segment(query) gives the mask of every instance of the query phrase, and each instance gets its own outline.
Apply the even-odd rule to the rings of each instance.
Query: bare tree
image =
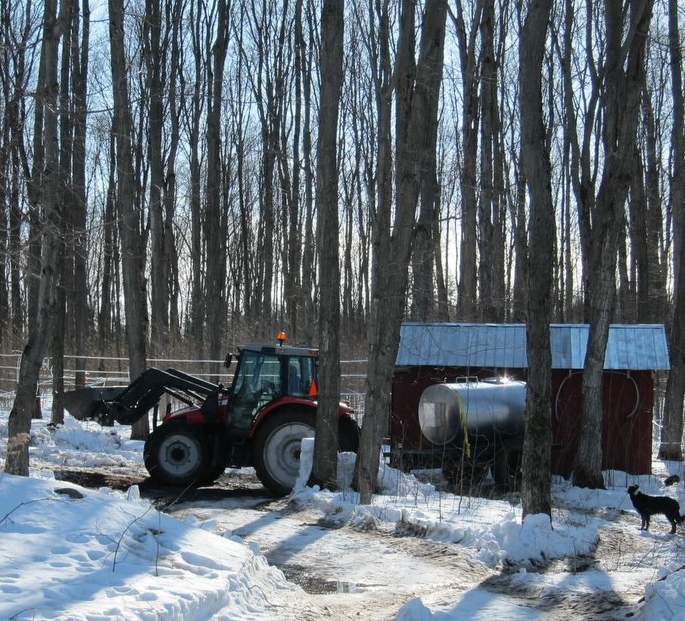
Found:
[[[395,87],[397,105],[396,124],[396,195],[395,218],[392,222],[389,201],[380,200],[374,232],[373,287],[369,332],[365,408],[360,445],[354,475],[360,492],[360,502],[368,504],[376,487],[381,441],[385,431],[389,409],[393,368],[398,348],[400,326],[404,311],[416,210],[428,152],[435,149],[435,143],[430,144],[430,137],[437,135],[431,128],[436,124],[443,65],[446,15],[446,1],[430,0],[425,5],[422,23],[419,62],[415,66],[415,6],[411,0],[403,0],[396,66],[397,81]],[[381,132],[379,150],[388,147]],[[381,173],[378,180],[385,183],[388,179]]]
[[[183,0],[174,0],[168,10],[167,22],[171,21],[170,29],[171,42],[170,44],[167,86],[170,131],[167,151],[163,201],[163,253],[166,263],[163,274],[167,281],[168,303],[168,326],[171,337],[179,338],[180,334],[179,301],[180,294],[179,271],[179,252],[175,234],[176,224],[175,218],[176,212],[177,188],[176,163],[180,140],[180,128],[178,95],[179,77],[183,71],[181,66],[183,42],[181,35],[183,28],[181,20]]]
[[[87,202],[86,183],[87,94],[88,90],[90,39],[90,9],[88,0],[82,0],[80,42],[76,35],[73,42],[74,50],[72,57],[73,107],[72,190],[72,208],[70,237],[73,241],[72,246],[70,271],[73,275],[73,292],[70,317],[73,331],[73,352],[77,357],[75,361],[75,387],[83,387],[85,383],[86,349],[89,323],[83,319],[88,316],[87,249],[87,237],[86,233],[88,208]]]
[[[145,282],[143,278],[145,253],[140,231],[140,216],[135,196],[133,162],[132,123],[127,76],[124,38],[125,30],[123,0],[109,0],[111,64],[114,104],[112,130],[115,137],[117,182],[116,203],[121,224],[119,230],[121,234],[124,301],[130,377],[135,378],[146,369],[146,334],[148,325],[145,290]],[[143,440],[149,433],[148,417],[143,417],[132,427],[132,437]]]
[[[674,272],[677,276],[676,281],[670,349],[670,370],[667,384],[664,407],[664,424],[658,456],[663,459],[681,461],[683,457],[682,445],[683,427],[683,400],[685,389],[685,246],[682,242],[674,247]],[[682,47],[680,41],[678,19],[679,3],[675,0],[669,0],[669,43],[671,59],[671,75],[673,106],[672,146],[673,150],[673,171],[671,177],[671,207],[674,212],[679,212],[679,216],[674,215],[674,222],[685,223],[685,107],[683,85]]]
[[[281,12],[271,11],[266,3],[248,3],[249,9],[243,15],[250,33],[251,43],[254,47],[248,62],[247,78],[250,83],[259,117],[261,140],[261,179],[259,231],[257,251],[261,259],[256,265],[254,287],[255,309],[260,308],[262,324],[274,315],[273,295],[274,291],[274,267],[276,244],[278,188],[276,176],[277,157],[281,147],[281,132],[284,121],[283,110],[285,71],[284,57],[285,25],[288,4],[284,5]],[[247,57],[248,51],[244,46],[239,52]]]
[[[208,355],[215,360],[221,357],[221,340],[226,322],[225,311],[226,253],[226,222],[224,214],[226,207],[222,192],[221,122],[224,70],[227,51],[230,22],[230,0],[219,0],[215,28],[215,37],[211,50],[209,89],[207,95],[207,156],[206,197],[204,227],[207,257],[206,266],[206,286],[205,293],[206,322],[208,333]]]
[[[84,0],[80,11],[78,0],[65,0],[64,29],[62,41],[60,88],[60,194],[61,224],[59,266],[60,273],[51,349],[53,382],[51,423],[60,424],[64,422],[63,394],[65,386],[65,350],[79,357],[74,359],[76,385],[82,387],[85,382],[85,350],[87,335],[91,326],[88,320],[86,255],[87,247],[85,231],[86,225],[86,106],[90,24],[89,4]]]
[[[342,126],[351,128],[346,134],[352,137],[351,144],[343,140],[343,154],[341,158],[341,182],[346,212],[345,241],[343,245],[343,320],[344,332],[352,337],[364,335],[370,292],[370,253],[369,241],[372,224],[380,197],[377,189],[385,184],[377,182],[376,175],[382,168],[376,165],[376,154],[380,152],[378,133],[381,118],[388,116],[380,109],[391,104],[391,88],[388,80],[391,70],[388,26],[387,21],[388,2],[376,4],[376,11],[364,16],[364,9],[358,4],[352,4],[350,14],[354,16],[355,28],[349,29],[345,69],[347,78],[343,93]]]
[[[12,177],[10,173],[10,165],[13,148],[11,136],[12,119],[16,116],[18,107],[18,100],[13,91],[16,87],[12,83],[5,72],[0,72],[0,92],[5,103],[3,107],[0,129],[0,177],[5,179],[6,183],[0,184],[0,261],[5,265],[9,265],[10,261],[9,249],[8,204],[8,192]],[[11,39],[13,19],[10,2],[5,2],[0,9],[0,61],[4,67],[10,68],[13,64],[8,43]],[[8,335],[10,320],[10,310],[8,280],[9,276],[6,269],[1,269],[0,274],[0,345],[9,342]]]
[[[203,13],[203,3],[191,0],[189,8],[191,18],[189,25],[192,55],[192,70],[193,82],[189,88],[187,97],[182,99],[183,113],[189,147],[189,178],[188,187],[190,219],[190,228],[189,243],[191,251],[191,261],[189,326],[188,335],[194,345],[194,350],[199,358],[204,358],[205,331],[204,324],[206,314],[205,263],[206,252],[204,248],[202,208],[202,162],[203,156],[201,134],[206,88],[204,56],[204,36],[202,25],[207,19]]]
[[[304,295],[301,282],[302,244],[302,223],[301,179],[302,173],[306,173],[301,164],[301,146],[303,106],[307,104],[303,101],[303,81],[310,79],[304,70],[306,49],[303,26],[303,0],[296,0],[292,24],[292,34],[287,45],[292,51],[284,50],[282,62],[287,65],[286,59],[293,57],[293,69],[291,73],[284,67],[284,74],[292,73],[294,85],[292,106],[293,110],[292,129],[288,132],[288,124],[283,122],[280,128],[279,171],[281,182],[281,190],[284,194],[282,199],[283,257],[282,262],[285,268],[283,278],[283,294],[287,323],[296,339],[302,330],[302,319],[301,314],[304,308]],[[290,107],[286,97],[282,108]],[[291,151],[296,157],[287,156]],[[292,144],[290,136],[292,132]]]
[[[647,88],[644,94],[642,106],[645,141],[644,152],[644,196],[638,196],[636,210],[642,219],[639,229],[635,234],[635,245],[639,247],[635,261],[636,279],[635,283],[637,308],[636,321],[640,323],[651,323],[663,321],[667,298],[666,281],[666,273],[667,267],[663,257],[662,247],[664,214],[662,194],[660,186],[660,165],[658,131],[651,89]],[[675,109],[678,105],[677,95],[673,92],[673,108],[675,121]],[[673,146],[674,151],[678,148],[674,141]],[[678,70],[672,65],[672,72]]]
[[[55,311],[58,268],[59,238],[59,150],[58,127],[58,44],[63,31],[64,15],[58,14],[56,0],[49,0],[44,4],[43,39],[41,54],[42,81],[39,85],[39,97],[36,101],[36,114],[43,114],[42,133],[39,139],[44,143],[44,170],[41,180],[40,204],[42,225],[39,282],[37,301],[37,314],[32,322],[28,340],[22,353],[16,395],[9,418],[7,452],[4,469],[6,473],[29,476],[29,447],[31,419],[35,411],[39,374],[45,350],[48,344]],[[63,3],[61,9],[66,9]]]
[[[116,183],[115,178],[116,174],[114,136],[110,136],[109,153],[110,164],[108,172],[108,188],[101,216],[103,220],[101,273],[100,304],[98,311],[98,348],[100,352],[106,352],[111,345],[114,335],[114,322],[115,310],[113,300],[117,299],[116,294],[116,284],[118,280],[116,272],[119,263],[118,244],[115,212],[116,208],[114,196]],[[100,369],[104,369],[104,361],[101,359],[98,365]]]
[[[314,178],[312,162],[313,148],[312,143],[311,120],[313,106],[312,85],[313,66],[312,53],[303,56],[301,70],[302,74],[303,106],[302,166],[304,175],[303,216],[304,227],[302,233],[302,242],[303,246],[302,257],[303,320],[305,328],[305,343],[313,340],[314,327],[317,316],[314,295],[316,280],[314,230],[313,223],[314,207],[313,188]],[[315,29],[313,16],[315,3],[309,0],[307,8],[304,12],[307,18],[309,36],[304,43],[305,47],[310,49],[314,48]]]
[[[337,479],[338,413],[340,394],[340,291],[337,150],[338,112],[343,79],[343,66],[344,0],[325,0],[322,10],[321,25],[321,92],[319,112],[319,134],[317,150],[317,173],[316,196],[318,240],[320,256],[319,267],[320,294],[319,345],[320,350],[319,385],[319,404],[316,423],[316,436],[313,467],[309,484],[317,484],[329,489],[336,489]]]
[[[480,118],[481,122],[480,187],[478,202],[478,248],[481,259],[478,264],[479,318],[485,321],[504,321],[504,225],[507,201],[504,195],[502,144],[498,95],[498,74],[502,65],[501,52],[496,51],[495,31],[497,24],[502,29],[507,20],[501,15],[499,22],[495,17],[495,0],[486,0],[479,29],[481,34],[480,71],[481,77]]]
[[[0,94],[3,103],[0,136],[0,171],[3,181],[0,185],[0,244],[1,262],[5,268],[0,276],[0,342],[7,347],[15,348],[19,346],[19,339],[24,338],[25,315],[21,292],[23,252],[21,246],[21,233],[24,220],[21,196],[24,171],[29,169],[24,132],[28,123],[27,108],[23,103],[26,99],[28,81],[34,79],[29,70],[32,65],[32,50],[39,48],[32,43],[41,17],[24,3],[7,1],[0,8],[0,65],[3,69],[0,73]],[[42,136],[37,137],[38,144],[42,141]]]
[[[421,187],[421,195],[420,204],[413,243],[412,264],[412,277],[413,281],[411,315],[413,319],[424,321],[432,319],[437,310],[436,289],[436,267],[440,254],[439,244],[440,240],[439,231],[439,189],[437,177],[437,153],[433,151],[427,154],[427,163]],[[430,137],[432,143],[437,144],[437,135]],[[431,130],[437,133],[437,122]]]
[[[73,325],[67,319],[67,315],[71,308],[67,309],[67,290],[73,291],[73,273],[68,264],[71,260],[70,221],[74,211],[71,207],[72,199],[71,185],[73,116],[71,103],[72,83],[72,57],[78,21],[78,4],[71,0],[64,0],[64,16],[60,62],[60,75],[59,106],[61,113],[59,119],[59,141],[60,149],[58,190],[60,194],[58,218],[61,227],[59,231],[58,272],[55,309],[50,349],[53,374],[51,420],[55,423],[62,423],[64,419],[64,409],[62,397],[64,390],[64,351],[66,338],[73,340]]]
[[[253,290],[254,283],[255,257],[252,251],[252,209],[250,153],[247,145],[250,130],[248,121],[249,107],[240,104],[234,106],[230,115],[230,136],[235,154],[235,166],[237,181],[233,228],[237,233],[237,239],[232,254],[232,268],[229,277],[233,282],[233,301],[229,308],[234,316],[252,316],[254,307]],[[233,62],[233,77],[227,84],[227,95],[230,102],[242,102],[249,97],[249,86],[246,69],[247,63],[244,54],[237,53]],[[232,19],[233,31],[231,36],[239,50],[243,48],[245,35],[242,26],[245,8],[241,2],[237,18]]]
[[[477,158],[472,156],[477,152],[478,138],[479,100],[478,85],[477,50],[476,46],[479,26],[483,14],[485,0],[478,0],[472,4],[467,3],[472,9],[471,29],[468,33],[462,0],[457,0],[454,21],[456,28],[461,68],[463,94],[462,123],[462,141],[463,157],[461,177],[462,219],[461,229],[459,277],[457,303],[457,314],[465,320],[475,320],[477,305],[477,238],[476,234],[477,218]]]
[[[552,281],[554,257],[555,218],[551,189],[551,167],[543,118],[542,83],[544,55],[552,4],[552,0],[533,0],[527,4],[527,10],[519,39],[520,77],[521,143],[522,165],[530,197],[528,279],[527,348],[528,366],[526,396],[526,422],[522,462],[522,501],[524,514],[545,513],[551,516],[551,353],[549,325],[552,315]]]
[[[586,272],[588,317],[590,327],[584,368],[582,394],[581,433],[574,463],[573,482],[580,487],[603,488],[601,439],[602,431],[602,387],[605,355],[610,323],[613,316],[616,288],[615,281],[619,235],[623,229],[625,205],[632,171],[636,131],[644,82],[644,53],[652,12],[652,1],[630,0],[626,14],[618,3],[605,2],[606,50],[601,101],[604,112],[602,141],[605,163],[592,220],[591,253],[589,263],[592,269]]]
[[[164,197],[165,180],[163,156],[163,137],[164,117],[163,66],[165,55],[164,45],[162,41],[162,14],[160,0],[146,0],[143,27],[143,49],[146,75],[148,104],[148,160],[150,168],[149,201],[151,250],[150,255],[151,273],[150,298],[151,318],[150,333],[153,355],[158,356],[166,350],[169,326],[169,258],[167,254]]]

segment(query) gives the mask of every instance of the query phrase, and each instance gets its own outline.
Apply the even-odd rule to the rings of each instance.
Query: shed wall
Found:
[[[652,371],[627,371],[613,370],[604,372],[603,427],[603,468],[620,470],[635,474],[649,474],[651,470],[652,416],[654,399]],[[418,406],[421,395],[428,386],[436,383],[453,382],[464,377],[477,377],[481,379],[498,375],[507,375],[515,379],[525,379],[525,370],[463,367],[438,367],[425,366],[397,368],[394,374],[390,426],[391,451],[396,454],[435,448],[421,433],[418,418]],[[552,473],[567,477],[571,473],[580,430],[581,392],[582,371],[555,369],[552,373]],[[415,463],[416,467],[436,465]]]

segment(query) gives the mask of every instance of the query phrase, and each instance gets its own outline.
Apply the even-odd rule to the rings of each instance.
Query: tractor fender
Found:
[[[274,415],[278,415],[278,412],[284,408],[295,408],[303,410],[315,412],[317,407],[317,403],[309,399],[294,397],[283,397],[271,401],[259,410],[252,423],[249,431],[248,438],[253,438],[256,432],[265,420],[269,419]]]
[[[290,408],[296,408],[315,412],[318,407],[318,402],[310,399],[295,397],[284,397],[272,401],[260,409],[251,425],[248,437],[251,439],[264,421],[273,415],[277,415],[278,411],[285,407]],[[339,408],[339,419],[348,419],[355,427],[357,424],[352,417],[354,410],[346,403],[340,401]]]

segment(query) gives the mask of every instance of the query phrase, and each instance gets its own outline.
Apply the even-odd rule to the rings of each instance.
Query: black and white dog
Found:
[[[655,514],[664,514],[671,524],[671,534],[676,533],[676,525],[684,521],[685,517],[680,515],[680,508],[679,504],[675,499],[665,496],[651,496],[638,491],[638,485],[632,485],[627,490],[633,505],[642,518],[641,530],[649,530],[650,517]]]

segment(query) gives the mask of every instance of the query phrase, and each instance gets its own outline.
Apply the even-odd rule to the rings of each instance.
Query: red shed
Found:
[[[419,422],[419,402],[424,391],[433,384],[456,382],[461,378],[508,377],[525,381],[527,367],[526,328],[523,324],[425,323],[406,322],[402,325],[399,349],[394,373],[390,430],[391,451],[394,462],[405,467],[434,467],[438,465],[431,462],[440,451],[422,432]],[[605,359],[603,406],[603,468],[620,470],[635,474],[651,473],[652,424],[654,405],[654,376],[656,371],[670,369],[664,325],[617,325],[611,325]],[[586,324],[551,324],[550,329],[552,356],[552,391],[553,473],[565,476],[570,475],[579,435],[582,374],[589,328]]]

